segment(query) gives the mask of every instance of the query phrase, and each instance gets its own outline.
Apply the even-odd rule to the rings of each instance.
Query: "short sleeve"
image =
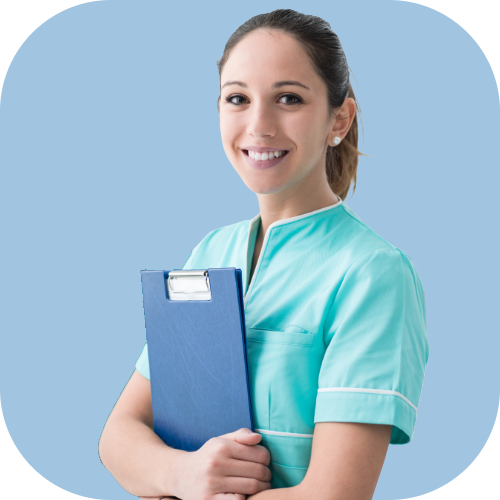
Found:
[[[326,350],[320,367],[314,422],[337,421],[393,425],[390,444],[405,444],[411,441],[416,421],[416,415],[429,353],[424,296],[422,284],[411,259],[396,247],[376,251],[363,256],[353,263],[347,271],[330,304],[323,331]]]
[[[136,370],[142,375],[149,380],[150,380],[149,360],[148,355],[148,347],[147,342],[144,346],[140,356],[137,361],[135,365]]]
[[[150,381],[150,373],[148,351],[148,347],[147,342],[144,346],[140,356],[136,362],[135,369],[142,375]],[[201,243],[201,241],[192,251],[190,255],[187,260],[183,266],[183,269],[191,267],[191,263],[195,253]]]

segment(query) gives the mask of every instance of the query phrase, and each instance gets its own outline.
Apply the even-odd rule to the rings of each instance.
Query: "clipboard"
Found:
[[[209,439],[246,427],[254,432],[254,425],[247,359],[242,277],[241,268],[210,268],[202,270],[141,271],[142,288],[149,361],[154,430],[168,446],[186,451],[196,451]]]

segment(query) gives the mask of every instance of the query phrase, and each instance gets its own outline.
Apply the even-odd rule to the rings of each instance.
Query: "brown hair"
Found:
[[[224,66],[232,50],[238,42],[251,32],[257,29],[273,29],[282,31],[302,43],[312,62],[317,72],[326,84],[329,112],[332,116],[336,109],[340,108],[347,97],[352,98],[356,103],[356,108],[360,114],[360,109],[349,80],[349,69],[344,51],[337,35],[333,32],[329,23],[317,16],[301,14],[291,9],[279,9],[272,12],[254,16],[239,27],[231,36],[225,46],[223,54],[217,65],[220,77]],[[357,150],[358,142],[358,125],[356,112],[348,133],[338,146],[328,146],[326,156],[326,170],[328,182],[333,192],[345,200],[352,182],[355,193],[358,159],[358,155],[367,156]]]

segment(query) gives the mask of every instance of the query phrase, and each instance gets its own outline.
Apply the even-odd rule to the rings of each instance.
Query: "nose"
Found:
[[[248,120],[248,125],[247,130],[250,135],[257,138],[264,137],[272,137],[276,135],[277,129],[276,117],[273,111],[272,107],[263,102],[258,103],[254,103],[249,111]]]

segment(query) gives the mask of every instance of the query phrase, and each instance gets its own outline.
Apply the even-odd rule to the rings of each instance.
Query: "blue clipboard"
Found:
[[[244,428],[254,431],[254,426],[247,360],[242,277],[242,270],[234,268],[210,268],[206,270],[141,271],[142,288],[149,361],[154,430],[168,446],[187,451],[196,451],[209,439]]]

